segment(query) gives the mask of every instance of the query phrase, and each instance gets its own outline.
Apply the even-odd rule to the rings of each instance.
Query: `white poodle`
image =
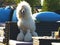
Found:
[[[20,32],[17,37],[17,40],[24,41],[22,40],[27,41],[28,41],[32,40],[32,36],[38,36],[36,32],[34,31],[36,30],[35,23],[32,17],[31,7],[30,6],[26,1],[23,1],[19,3],[16,10],[17,14],[16,12],[17,16],[18,21],[17,24],[20,30]]]

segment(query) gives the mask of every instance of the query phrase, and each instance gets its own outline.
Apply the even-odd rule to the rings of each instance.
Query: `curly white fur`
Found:
[[[17,14],[18,21],[17,24],[20,29],[22,30],[24,35],[26,35],[25,38],[23,40],[25,40],[25,41],[30,41],[33,38],[31,36],[37,36],[37,33],[35,31],[36,30],[35,23],[32,17],[32,12],[31,12],[31,8],[30,5],[26,1],[23,1],[18,4],[16,11],[17,13],[16,14]],[[21,35],[19,36],[19,35],[17,36],[17,40],[21,40],[20,36],[21,37]],[[20,39],[18,39],[18,36]],[[30,30],[30,31],[27,31]],[[21,32],[20,32],[21,33]],[[29,33],[28,33],[29,32]],[[30,37],[31,37],[31,38]],[[27,39],[28,38],[28,39]],[[29,39],[30,38],[30,39]]]

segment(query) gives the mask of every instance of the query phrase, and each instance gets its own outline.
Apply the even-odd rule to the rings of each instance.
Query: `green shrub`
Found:
[[[32,9],[32,13],[35,6],[40,6],[40,1],[38,0],[25,0],[26,1],[29,3]],[[21,0],[4,0],[5,3],[11,4],[15,4],[17,6],[18,3],[21,3],[19,2],[24,0]]]
[[[58,0],[44,0],[42,8],[42,11],[53,11],[60,10],[60,3],[59,5],[60,1]]]

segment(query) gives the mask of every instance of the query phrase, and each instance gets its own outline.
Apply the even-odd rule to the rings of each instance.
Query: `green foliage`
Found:
[[[24,0],[27,1],[31,6],[31,7],[40,5],[40,1],[38,0]]]
[[[27,1],[30,5],[32,8],[32,13],[35,6],[40,6],[40,1],[38,0],[25,0],[23,1]],[[12,4],[12,3],[16,5],[16,7],[18,3],[21,3],[19,2],[24,0],[4,0],[5,3]]]
[[[10,3],[10,4],[15,2],[13,1],[15,0],[4,0],[5,3]]]
[[[23,0],[21,0],[15,0],[16,5],[19,3],[21,3],[19,2]]]
[[[40,1],[38,0],[24,0],[27,1],[29,3],[32,8],[32,13],[34,10],[35,6],[40,6]]]
[[[44,0],[43,4],[42,11],[53,11],[60,10],[60,6],[59,2],[60,2],[59,0]]]

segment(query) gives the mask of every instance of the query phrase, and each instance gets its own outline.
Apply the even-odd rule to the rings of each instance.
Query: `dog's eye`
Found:
[[[19,11],[22,13],[24,13],[26,11],[23,9]]]
[[[23,15],[25,14],[25,10],[23,9],[19,11],[21,12],[20,13]]]
[[[21,12],[24,13],[26,11],[22,10]]]

